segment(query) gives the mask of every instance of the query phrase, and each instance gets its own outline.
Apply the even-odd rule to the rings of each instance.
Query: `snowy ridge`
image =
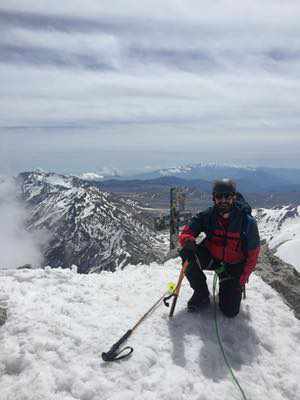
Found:
[[[45,187],[49,193],[49,191],[54,192],[52,191],[58,192],[60,189],[65,188],[69,189],[74,185],[76,181],[79,182],[75,177],[64,176],[64,175],[37,170],[29,173],[22,173],[21,176],[25,178],[24,181],[24,188],[27,193],[31,192],[31,196],[33,197],[38,195],[45,191]]]
[[[300,244],[300,206],[293,206],[287,205],[287,206],[275,209],[258,209],[256,214],[261,238],[266,240],[268,243],[270,248],[274,250],[276,255],[284,261],[292,265],[300,272],[299,252]]]
[[[166,176],[189,173],[195,172],[196,173],[198,169],[208,168],[211,169],[217,169],[215,170],[226,168],[240,169],[248,171],[256,171],[256,168],[251,167],[232,164],[221,163],[215,162],[201,162],[197,164],[184,165],[182,166],[172,167],[168,168],[159,170],[158,173],[162,176]]]
[[[258,169],[253,167],[222,163],[214,162],[199,162],[201,163],[181,165],[156,170],[147,173],[135,175],[134,177],[140,179],[151,179],[168,176],[172,176],[184,179],[202,179],[210,181],[217,179],[221,177],[229,177],[239,179],[246,177],[254,177],[257,173]]]
[[[205,163],[201,163],[179,166],[159,170],[147,173],[136,175],[134,178],[144,180],[155,179],[168,176],[183,179],[188,181],[199,180],[203,180],[211,182],[217,179],[224,178],[230,178],[236,180],[238,189],[243,193],[261,194],[268,195],[281,193],[290,194],[290,201],[293,202],[300,190],[300,169],[284,169],[274,168],[241,166],[237,165],[212,163]],[[272,196],[270,200],[272,201]]]
[[[120,176],[120,171],[114,168],[107,167],[103,167],[98,173],[92,172],[86,172],[79,175],[79,178],[84,180],[91,181],[97,181],[110,178],[115,178]]]
[[[102,363],[101,352],[106,351],[144,314],[165,291],[168,281],[176,281],[180,263],[178,259],[162,265],[153,263],[149,266],[128,266],[126,270],[109,273],[83,275],[71,270],[58,269],[1,271],[0,286],[8,299],[9,315],[6,324],[0,328],[0,376],[1,400],[137,400],[208,400],[241,399],[240,394],[232,382],[218,346],[214,327],[212,306],[200,315],[188,314],[184,308],[191,293],[188,283],[184,282],[173,320],[168,319],[168,309],[163,305],[144,321],[128,341],[135,351],[130,359],[110,364]],[[254,274],[247,289],[247,299],[243,301],[240,315],[234,319],[227,319],[218,312],[220,330],[225,350],[248,399],[296,400],[300,395],[300,336],[299,321],[273,290]],[[208,274],[209,287],[212,288],[212,275]]]
[[[88,173],[84,173],[79,176],[80,179],[93,181],[102,180],[104,179],[104,175],[99,175],[95,173],[91,172],[86,172]]]
[[[112,270],[123,267],[129,263],[147,262],[162,259],[165,248],[161,241],[149,224],[142,219],[141,212],[133,201],[112,194],[87,185],[77,178],[37,172],[23,173],[19,178],[30,215],[27,225],[28,230],[34,232],[46,232],[50,239],[43,251],[45,258],[45,263],[55,267],[69,267],[76,264],[81,272]]]

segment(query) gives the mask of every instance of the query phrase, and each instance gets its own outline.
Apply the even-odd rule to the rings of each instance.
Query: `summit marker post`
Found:
[[[184,211],[185,207],[185,196],[181,188],[174,187],[170,189],[170,254],[174,255],[177,254],[178,246],[179,223],[180,221],[180,211]]]

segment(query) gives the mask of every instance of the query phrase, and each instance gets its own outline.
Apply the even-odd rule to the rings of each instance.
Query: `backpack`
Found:
[[[252,219],[253,218],[252,213],[252,209],[248,202],[245,199],[241,193],[237,192],[236,195],[236,205],[242,210],[243,214],[243,219],[241,228],[241,232],[242,246],[243,252],[246,252],[246,239],[248,236],[250,228],[250,219]]]

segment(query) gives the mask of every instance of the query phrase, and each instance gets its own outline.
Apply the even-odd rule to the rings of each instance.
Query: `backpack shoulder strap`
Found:
[[[249,230],[249,224],[250,226],[249,219],[249,214],[248,214],[244,212],[242,217],[241,232],[242,249],[245,254],[247,250],[247,246],[246,241],[248,236]]]

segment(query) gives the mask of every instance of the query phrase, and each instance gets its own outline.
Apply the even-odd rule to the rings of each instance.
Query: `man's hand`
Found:
[[[182,249],[184,249],[186,251],[195,252],[196,250],[196,244],[195,240],[191,239],[186,239],[183,244]]]
[[[196,250],[196,244],[195,240],[189,238],[185,240],[179,253],[182,258],[183,261],[190,260],[193,256]]]
[[[246,283],[248,282],[250,274],[247,274],[243,273],[240,278],[240,284],[242,287],[245,286]]]

